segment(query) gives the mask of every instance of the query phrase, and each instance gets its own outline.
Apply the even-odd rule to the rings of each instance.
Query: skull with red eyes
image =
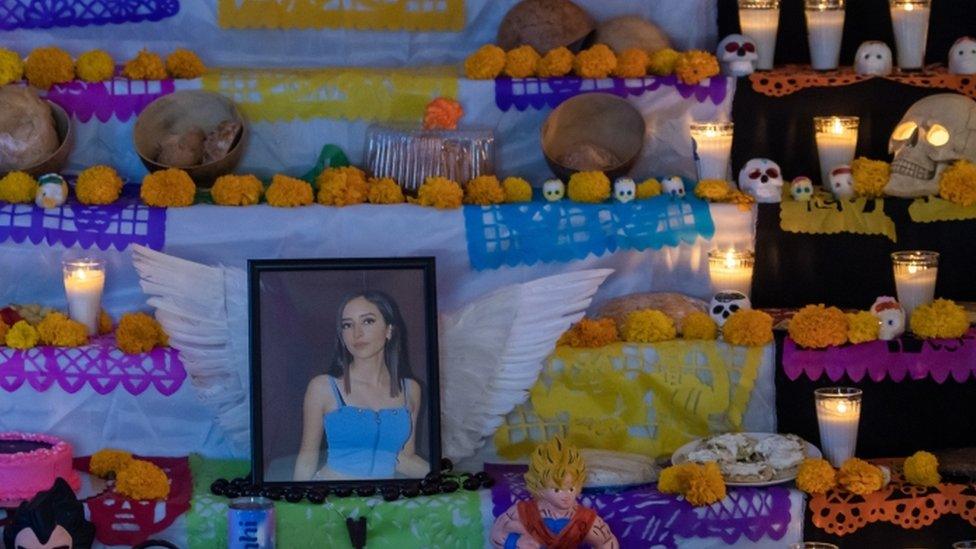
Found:
[[[723,74],[738,77],[750,75],[754,72],[758,57],[757,48],[754,40],[743,34],[732,34],[725,37],[718,45],[716,55],[721,63]]]
[[[781,201],[782,190],[784,183],[782,172],[778,164],[769,159],[761,158],[755,158],[748,161],[740,171],[738,177],[738,183],[741,191],[751,195],[760,203],[777,203]]]
[[[846,165],[842,165],[832,169],[829,175],[830,190],[837,199],[844,199],[853,198],[855,193],[853,186],[853,178],[851,166]]]

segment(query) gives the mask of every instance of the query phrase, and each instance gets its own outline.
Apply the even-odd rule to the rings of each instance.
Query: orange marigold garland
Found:
[[[17,349],[24,350],[32,348],[36,346],[39,340],[39,335],[36,329],[29,323],[25,320],[20,320],[13,325],[7,332],[5,342],[6,346]]]
[[[184,207],[193,205],[196,189],[195,184],[186,172],[177,168],[170,168],[165,170],[157,171],[146,175],[140,188],[140,196],[147,205],[158,207]]]
[[[483,175],[474,178],[468,182],[464,189],[464,204],[486,205],[499,204],[505,201],[505,193],[497,177],[493,175]]]
[[[708,462],[691,471],[688,480],[688,487],[684,495],[686,500],[693,505],[698,506],[710,505],[726,498],[726,486],[719,466],[714,462]]]
[[[123,181],[114,168],[104,165],[96,165],[86,169],[79,174],[75,187],[75,193],[79,202],[88,205],[98,205],[111,204],[119,198],[123,187]]]
[[[168,497],[170,490],[169,480],[163,470],[150,462],[142,460],[134,460],[123,469],[117,473],[115,489],[119,493],[134,499],[141,500],[164,499]]]
[[[822,304],[805,306],[791,319],[788,328],[789,335],[799,346],[816,349],[845,344],[848,339],[848,319],[841,310],[835,307],[826,307]]]
[[[796,481],[797,487],[801,490],[809,494],[822,494],[836,486],[836,472],[829,462],[823,459],[806,458],[799,466]]]
[[[76,71],[78,78],[87,82],[100,82],[108,80],[112,78],[115,72],[115,63],[112,57],[106,51],[99,49],[95,49],[82,54],[78,59],[76,65]]]
[[[697,311],[686,315],[682,321],[682,338],[692,340],[696,339],[705,340],[712,340],[716,339],[718,330],[717,325],[710,315],[704,312]]]
[[[19,171],[12,171],[0,179],[0,201],[15,203],[23,203],[28,204],[34,202],[38,186],[37,181],[30,175],[25,172]]]
[[[637,48],[629,48],[622,52],[617,58],[617,63],[612,76],[623,78],[638,78],[646,76],[649,62],[649,58],[647,54],[644,50]]]
[[[418,198],[411,201],[423,206],[428,206],[440,209],[452,209],[461,207],[464,194],[460,185],[456,182],[444,177],[428,177],[421,186],[418,191]]]
[[[245,206],[254,205],[259,202],[264,190],[261,182],[255,175],[224,175],[217,178],[211,189],[211,194],[216,204],[226,206]]]
[[[464,112],[463,108],[459,102],[453,99],[443,97],[439,97],[432,100],[425,108],[425,112],[423,120],[423,128],[429,130],[452,130],[456,129],[460,120],[463,116]]]
[[[400,186],[391,178],[374,178],[369,180],[368,201],[372,204],[399,204],[405,202],[405,197]]]
[[[609,179],[602,171],[588,171],[586,172],[576,172],[570,178],[567,188],[567,194],[570,200],[587,203],[599,203],[604,201],[611,196],[611,184]]]
[[[505,66],[506,60],[506,53],[500,48],[492,44],[486,44],[473,53],[465,60],[464,67],[466,76],[470,79],[494,79],[500,74]]]
[[[114,449],[102,449],[97,452],[90,458],[89,467],[89,471],[94,475],[98,477],[105,478],[116,475],[131,464],[134,460],[132,454],[126,451]]]
[[[191,50],[180,48],[173,51],[166,59],[166,69],[170,76],[174,78],[185,79],[199,78],[205,74],[206,68],[201,59]]]
[[[306,206],[312,204],[314,200],[314,195],[312,187],[309,183],[303,180],[279,174],[273,176],[271,184],[266,191],[265,195],[268,205],[275,207],[291,207]]]
[[[969,330],[969,318],[964,308],[951,300],[940,298],[929,304],[922,305],[916,308],[910,318],[911,331],[918,337],[926,339],[933,338],[950,339],[962,337]]]
[[[24,65],[24,73],[30,85],[47,90],[53,85],[69,82],[75,78],[74,65],[70,55],[61,48],[53,47],[44,47],[33,50],[29,55]]]
[[[576,348],[587,348],[600,347],[620,341],[619,335],[616,323],[613,318],[599,318],[595,319],[583,318],[563,334],[558,341],[556,345],[566,345]]]
[[[24,70],[24,65],[23,61],[18,53],[5,48],[0,48],[0,86],[8,84],[22,79]]]
[[[327,168],[317,177],[318,191],[317,200],[321,205],[342,206],[360,204],[366,202],[368,193],[368,187],[365,172],[353,166],[347,166],[336,168]]]
[[[112,318],[106,310],[103,307],[100,311],[98,319],[98,326],[97,330],[99,335],[106,335],[112,333],[114,329],[114,322]]]
[[[638,343],[648,343],[671,340],[676,337],[677,331],[673,320],[660,310],[650,309],[643,309],[629,312],[624,319],[620,331],[624,341]]]
[[[865,461],[858,458],[851,458],[843,463],[837,475],[838,484],[848,491],[858,495],[866,495],[880,490],[884,484],[884,475],[880,468]]]
[[[126,63],[123,70],[123,75],[130,79],[145,80],[162,80],[167,78],[166,68],[160,56],[145,49],[139,51],[137,55]]]
[[[597,44],[589,48],[580,52],[576,57],[574,61],[574,70],[577,75],[584,78],[607,78],[615,69],[617,65],[617,59],[613,51],[606,44]]]
[[[748,346],[762,346],[770,343],[773,339],[772,329],[773,325],[773,319],[768,313],[751,309],[742,309],[732,314],[726,321],[722,329],[723,337],[725,341],[733,345]]]
[[[37,327],[41,344],[63,347],[76,347],[88,344],[88,331],[85,325],[71,319],[59,312],[47,314]]]
[[[523,178],[517,177],[507,177],[502,182],[502,186],[504,190],[505,197],[504,201],[507,203],[530,202],[533,196],[533,191],[529,182]]]
[[[538,76],[543,78],[554,77],[561,77],[568,74],[572,71],[575,57],[571,51],[565,47],[560,47],[551,50],[544,55],[540,60],[538,64]]]
[[[138,312],[123,315],[115,332],[117,346],[126,354],[137,354],[151,351],[155,347],[168,345],[168,337],[158,322],[152,317],[145,313]]]
[[[700,50],[690,50],[680,55],[675,65],[674,70],[680,81],[685,84],[692,85],[696,85],[703,80],[719,74],[720,70],[717,58],[711,53]]]
[[[535,75],[541,58],[538,52],[530,45],[524,45],[511,50],[506,53],[506,59],[503,71],[505,75],[514,78],[527,78]]]
[[[941,478],[938,469],[939,464],[936,456],[931,453],[924,451],[919,451],[914,454],[905,460],[903,467],[905,479],[912,484],[931,487],[940,484]]]

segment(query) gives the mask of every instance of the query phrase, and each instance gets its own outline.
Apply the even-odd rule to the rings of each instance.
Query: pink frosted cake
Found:
[[[50,435],[7,432],[0,434],[0,506],[10,507],[18,505],[21,501],[33,498],[38,492],[50,489],[58,476],[64,478],[74,490],[79,490],[80,480],[72,465],[72,445],[58,438]]]

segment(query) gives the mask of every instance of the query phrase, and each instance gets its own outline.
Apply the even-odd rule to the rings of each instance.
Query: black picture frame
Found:
[[[275,367],[266,363],[262,338],[262,320],[276,316],[262,309],[262,280],[268,280],[268,275],[284,273],[303,273],[309,276],[322,276],[324,280],[337,273],[363,272],[365,281],[367,273],[416,272],[419,282],[419,288],[397,288],[397,293],[421,291],[423,304],[421,310],[425,329],[422,339],[424,347],[424,379],[421,388],[423,410],[415,422],[417,434],[421,432],[422,425],[426,426],[425,445],[416,442],[417,455],[421,455],[421,448],[430,467],[428,473],[440,471],[441,457],[439,370],[435,259],[431,257],[411,257],[405,258],[319,259],[257,259],[248,261],[249,334],[250,348],[251,444],[252,483],[258,487],[325,487],[331,489],[355,489],[363,487],[378,490],[387,485],[405,486],[414,485],[425,477],[342,480],[288,480],[266,477],[265,448],[268,437],[265,431],[266,386],[263,371]],[[290,331],[301,318],[274,318],[273,321],[288,323]],[[323,312],[326,323],[334,323],[333,311]],[[301,409],[302,401],[296,405]],[[320,446],[325,447],[325,439]]]

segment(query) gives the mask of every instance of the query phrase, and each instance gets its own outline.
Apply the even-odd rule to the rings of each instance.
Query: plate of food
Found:
[[[800,463],[805,459],[822,457],[820,450],[810,443],[793,434],[759,433],[729,433],[695,440],[677,449],[671,459],[674,465],[690,462],[704,463],[713,460],[719,465],[728,486],[750,486],[757,487],[773,485],[795,480]]]

